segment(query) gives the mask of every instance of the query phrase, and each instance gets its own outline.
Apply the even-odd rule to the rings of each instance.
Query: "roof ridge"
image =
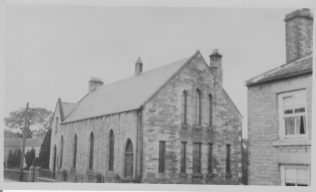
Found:
[[[70,102],[62,101],[62,103],[71,104],[77,104],[74,102]]]

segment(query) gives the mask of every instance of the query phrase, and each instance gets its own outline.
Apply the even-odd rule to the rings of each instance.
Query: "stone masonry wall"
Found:
[[[312,19],[308,19],[304,17],[297,17],[286,22],[286,59],[287,63],[291,62],[306,55],[311,53],[312,52],[313,44],[312,35],[313,37],[313,21]]]
[[[57,168],[60,170],[65,170],[72,175],[76,175],[76,180],[81,181],[87,181],[89,180],[88,176],[92,174],[97,174],[102,175],[106,179],[120,178],[124,178],[124,156],[127,139],[131,140],[133,146],[134,164],[134,169],[133,173],[135,176],[136,154],[136,140],[137,118],[137,112],[126,112],[117,114],[86,120],[64,124],[58,131],[56,135],[53,131],[52,142],[52,146],[56,144],[57,148],[57,167],[59,167],[60,149],[60,139],[62,135],[64,138],[64,142],[63,163],[62,168]],[[114,144],[114,170],[110,172],[108,171],[109,151],[109,136],[110,130],[113,130],[115,139]],[[94,155],[93,170],[88,170],[89,146],[89,136],[92,131],[94,134]],[[73,158],[73,139],[75,134],[77,134],[77,156],[76,169],[72,170]],[[49,167],[52,171],[52,166]],[[52,165],[52,160],[50,164]]]
[[[248,87],[248,116],[249,166],[249,185],[280,185],[281,181],[280,170],[279,164],[310,164],[310,152],[311,130],[311,117],[312,95],[312,75],[306,75],[290,79]],[[304,143],[297,146],[293,140],[293,145],[279,143],[279,130],[278,97],[278,93],[296,90],[299,89],[306,89],[307,101],[307,124],[308,140]]]
[[[160,183],[202,183],[225,184],[239,184],[241,176],[241,116],[234,106],[230,99],[218,84],[214,84],[213,77],[201,55],[198,55],[176,75],[145,105],[143,114],[144,146],[144,157],[143,182]],[[201,169],[202,175],[197,175],[192,177],[192,158],[193,142],[201,142],[202,146]],[[201,126],[196,125],[195,112],[195,98],[194,93],[197,88],[201,89],[202,97],[202,122]],[[165,173],[158,173],[158,165],[159,141],[166,140],[166,164]],[[187,145],[186,166],[187,174],[180,174],[181,141],[186,141]],[[182,93],[185,89],[188,93],[187,127],[182,125]],[[214,176],[207,174],[207,164],[208,160],[207,156],[209,143],[213,143],[213,170]],[[231,169],[232,177],[226,179],[226,144],[231,144]],[[213,125],[209,126],[209,104],[208,95],[212,94],[214,98],[213,111]]]

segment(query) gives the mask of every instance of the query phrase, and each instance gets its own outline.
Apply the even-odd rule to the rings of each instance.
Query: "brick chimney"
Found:
[[[93,77],[92,77],[90,81],[89,79],[89,93],[91,93],[95,91],[95,90],[103,85],[103,81],[100,79]]]
[[[291,62],[308,54],[312,52],[313,42],[312,44],[313,28],[313,16],[310,10],[308,9],[300,9],[286,15],[285,19],[284,19],[286,26],[286,63],[287,63]]]
[[[222,61],[222,55],[220,54],[219,53],[217,49],[214,49],[212,54],[210,56],[210,67],[213,72],[214,72],[216,80],[222,84],[223,82],[223,78]]]
[[[142,61],[140,57],[139,56],[135,64],[135,75],[137,76],[141,74],[142,72],[143,65]]]

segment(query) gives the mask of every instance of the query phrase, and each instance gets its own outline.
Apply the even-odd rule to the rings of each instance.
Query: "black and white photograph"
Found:
[[[105,184],[135,185],[152,184],[166,184],[177,186],[212,186],[219,185],[282,186],[286,188],[307,189],[312,185],[312,100],[313,74],[313,18],[314,10],[312,6],[278,7],[160,6],[121,5],[117,6],[79,2],[63,3],[51,1],[30,3],[18,1],[14,3],[3,0],[1,7],[3,68],[3,115],[2,119],[3,149],[3,184],[39,183],[86,184],[90,186]]]

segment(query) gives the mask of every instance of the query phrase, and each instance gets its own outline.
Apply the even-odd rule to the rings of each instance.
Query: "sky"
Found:
[[[285,63],[285,25],[283,20],[286,14],[296,9],[291,8],[214,8],[204,7],[200,8],[186,7],[117,7],[70,5],[18,5],[6,6],[4,21],[4,115],[7,116],[10,112],[25,106],[28,101],[31,107],[44,107],[53,111],[58,97],[67,102],[78,102],[88,91],[88,82],[91,77],[101,78],[106,84],[132,76],[134,72],[134,65],[138,57],[142,58],[144,71],[152,69],[192,55],[199,49],[207,62],[213,49],[218,49],[222,56],[224,87],[244,117],[244,129],[246,129],[247,103],[247,89],[245,85],[245,81],[261,73]]]

